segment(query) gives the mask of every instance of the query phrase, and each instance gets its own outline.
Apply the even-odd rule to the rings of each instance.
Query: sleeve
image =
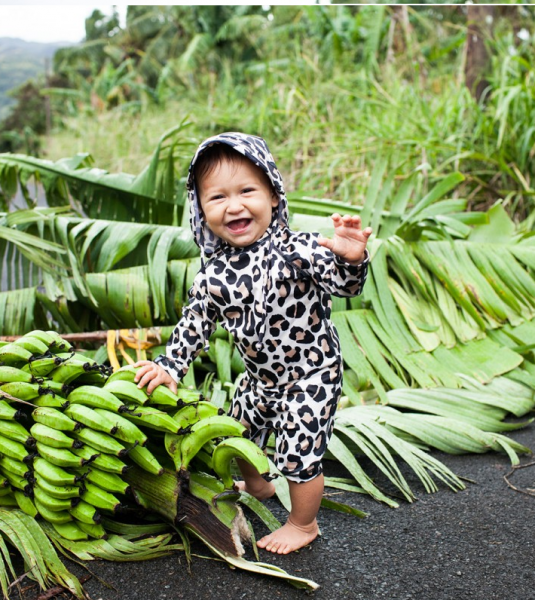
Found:
[[[184,307],[181,319],[174,329],[167,343],[166,354],[155,357],[154,362],[162,367],[175,381],[179,382],[187,372],[189,366],[208,342],[210,335],[214,332],[217,321],[217,316],[207,297],[206,290],[206,281],[204,272],[200,272],[195,279],[193,284],[188,293],[188,304]]]
[[[305,276],[309,277],[321,288],[331,295],[342,297],[352,297],[361,294],[367,276],[369,261],[369,253],[366,248],[364,261],[358,265],[351,265],[328,249],[318,244],[319,234],[300,233],[296,235],[289,245],[286,255],[287,260]]]

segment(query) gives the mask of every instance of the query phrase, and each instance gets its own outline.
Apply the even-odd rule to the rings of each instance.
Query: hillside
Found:
[[[45,59],[51,59],[57,49],[70,44],[60,42],[54,43],[47,43],[29,42],[16,38],[0,37],[0,119],[6,115],[8,105],[13,101],[7,95],[7,91],[18,86],[28,79],[36,76],[45,71]]]

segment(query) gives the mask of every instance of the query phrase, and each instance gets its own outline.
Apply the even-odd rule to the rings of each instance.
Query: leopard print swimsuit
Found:
[[[182,379],[192,361],[206,345],[218,322],[233,335],[234,341],[244,361],[246,372],[239,382],[229,413],[249,428],[251,438],[261,447],[265,447],[270,433],[274,431],[276,441],[275,464],[288,479],[298,482],[310,481],[322,472],[321,462],[334,426],[334,415],[342,387],[342,361],[338,337],[331,320],[331,294],[348,297],[361,293],[366,277],[369,258],[357,266],[349,265],[318,243],[318,234],[294,232],[288,228],[288,208],[280,174],[264,141],[260,138],[238,133],[228,133],[210,138],[201,144],[193,160],[188,181],[192,229],[203,256],[203,265],[189,293],[189,302],[167,345],[166,354],[155,359],[176,381]],[[251,160],[267,174],[279,198],[278,209],[274,209],[271,225],[259,240],[247,247],[235,248],[213,235],[204,222],[191,169],[201,152],[214,143],[228,144]]]

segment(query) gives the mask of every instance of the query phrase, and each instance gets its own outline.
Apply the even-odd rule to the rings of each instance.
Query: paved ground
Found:
[[[428,496],[422,491],[417,502],[391,510],[365,496],[343,493],[334,497],[367,512],[369,516],[364,520],[327,510],[320,512],[321,538],[298,553],[280,558],[262,551],[261,560],[274,563],[294,574],[313,579],[322,586],[313,594],[315,600],[379,600],[451,600],[460,598],[478,600],[535,600],[535,546],[533,528],[535,521],[535,496],[519,493],[509,488],[502,477],[511,470],[506,456],[493,453],[479,456],[437,456],[459,475],[473,480],[466,490],[456,494],[445,489]],[[240,600],[302,599],[312,595],[280,581],[231,569],[224,563],[195,557],[189,573],[183,556],[178,555],[145,563],[89,563],[91,570],[114,588],[107,588],[94,577],[84,585],[93,600],[212,600]],[[535,489],[535,465],[516,471],[510,480],[518,487]],[[535,426],[512,435],[517,440],[535,449]],[[283,520],[284,512],[276,501],[269,501],[269,507]],[[36,588],[26,588],[25,600],[36,600]],[[209,555],[202,545],[196,544],[194,549],[197,554]],[[80,576],[84,572],[70,562],[70,566]],[[261,536],[265,531],[257,523],[256,534]],[[533,457],[522,457],[522,464],[528,464]],[[338,469],[330,465],[326,469],[333,474]]]

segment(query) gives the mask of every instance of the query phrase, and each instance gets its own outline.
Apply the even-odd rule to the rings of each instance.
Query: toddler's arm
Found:
[[[139,389],[147,386],[147,394],[151,394],[158,385],[166,385],[173,393],[177,394],[177,383],[164,369],[157,364],[151,361],[140,361],[134,364],[135,367],[139,367],[134,380],[138,385]]]
[[[363,262],[366,256],[365,252],[368,239],[372,232],[371,226],[362,229],[360,216],[341,215],[337,213],[332,215],[335,231],[332,239],[321,237],[317,240],[319,244],[329,249],[335,254],[349,264],[353,266],[357,266]]]

